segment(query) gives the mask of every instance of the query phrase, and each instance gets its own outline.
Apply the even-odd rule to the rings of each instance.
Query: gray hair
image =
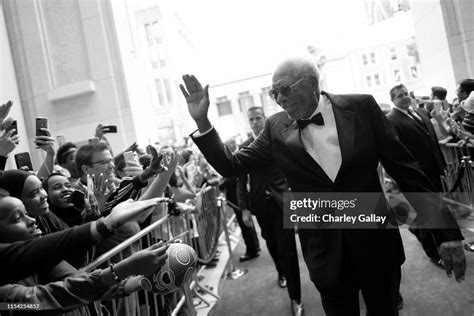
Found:
[[[302,57],[293,57],[283,60],[277,67],[273,74],[273,79],[277,75],[281,73],[296,77],[301,77],[308,76],[315,77],[319,83],[320,74],[315,62],[308,58]]]

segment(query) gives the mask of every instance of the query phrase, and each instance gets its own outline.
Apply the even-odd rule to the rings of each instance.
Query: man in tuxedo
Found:
[[[393,87],[390,91],[391,99],[395,107],[387,116],[389,121],[395,129],[401,141],[414,157],[416,159],[422,170],[434,186],[437,192],[443,192],[441,179],[446,163],[442,153],[432,124],[427,114],[423,111],[413,106],[415,102],[410,96],[407,88],[402,84]],[[434,263],[440,267],[445,267],[438,253],[437,245],[431,232],[418,229],[409,229],[418,239],[421,243],[427,255]]]
[[[232,155],[225,151],[224,145],[207,117],[209,102],[208,86],[203,87],[194,76],[183,75],[184,85],[179,85],[188,105],[188,109],[198,128],[198,134],[193,133],[192,138],[209,161],[221,175],[230,176],[261,169],[275,163],[284,173],[293,192],[376,192],[379,197],[374,213],[388,212],[378,175],[377,168],[380,160],[388,172],[405,192],[432,192],[436,189],[420,170],[414,158],[402,144],[373,97],[369,95],[336,95],[319,91],[319,73],[313,62],[302,58],[284,60],[275,70],[270,94],[284,111],[267,118],[263,132],[253,143]],[[396,304],[401,271],[400,267],[405,258],[399,229],[317,229],[299,229],[301,247],[312,281],[320,292],[324,310],[331,315],[359,315],[359,290],[363,295],[368,311],[371,315],[398,315]],[[451,229],[436,229],[436,239],[449,276],[454,272],[458,282],[465,277],[465,258],[461,243],[462,235],[456,223],[449,214],[434,211],[435,206],[423,194],[409,200],[424,220],[438,220],[441,215]]]
[[[277,167],[273,165],[263,169],[250,172],[239,177],[237,183],[237,194],[244,223],[253,228],[252,214],[256,216],[259,225],[261,229],[261,235],[265,239],[268,250],[275,264],[278,275],[278,283],[281,288],[287,287],[294,315],[304,315],[304,309],[301,299],[301,285],[297,251],[295,239],[295,232],[293,228],[283,229],[283,193],[289,191],[289,187],[285,177]],[[263,130],[265,117],[263,107],[252,107],[247,110],[247,116],[252,132],[252,136],[242,143],[241,147],[249,146]]]

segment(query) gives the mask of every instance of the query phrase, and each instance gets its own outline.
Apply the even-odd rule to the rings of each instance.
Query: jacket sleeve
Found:
[[[99,300],[104,297],[116,296],[118,289],[124,285],[124,281],[111,287],[105,283],[101,276],[101,270],[96,270],[91,273],[79,273],[72,277],[68,277],[63,280],[42,285],[29,286],[20,284],[8,284],[0,287],[0,300],[3,302],[8,302],[30,304],[38,304],[38,310],[52,310],[63,311],[77,308],[85,305],[92,301]]]
[[[247,186],[248,178],[248,174],[241,174],[237,179],[237,195],[239,207],[241,211],[244,210],[250,210],[250,204],[249,200],[250,195]]]
[[[38,272],[39,268],[46,266],[53,265],[58,263],[68,256],[75,253],[85,251],[95,243],[90,232],[90,223],[46,235],[36,239],[8,244],[0,244],[0,285],[15,282]]]
[[[260,169],[273,164],[273,160],[271,154],[270,128],[269,119],[266,120],[264,130],[258,138],[248,147],[242,148],[233,155],[225,146],[214,127],[209,133],[196,138],[192,133],[190,136],[203,154],[208,162],[213,166],[218,173],[225,177],[235,177],[247,172]]]

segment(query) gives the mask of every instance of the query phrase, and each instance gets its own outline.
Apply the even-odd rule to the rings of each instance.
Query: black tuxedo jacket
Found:
[[[412,119],[397,109],[393,109],[387,116],[389,121],[395,129],[402,142],[417,160],[424,173],[431,179],[436,179],[439,184],[440,180],[440,176],[443,172],[446,163],[438,142],[434,129],[430,120],[426,113],[415,109],[422,119],[424,124],[422,124]]]
[[[414,158],[402,144],[393,128],[372,96],[368,95],[336,95],[325,93],[331,102],[335,118],[342,158],[342,163],[334,183],[306,151],[303,145],[300,132],[295,121],[290,120],[283,111],[266,119],[264,131],[249,147],[243,148],[233,155],[226,151],[215,129],[200,137],[191,136],[205,156],[218,172],[225,176],[237,175],[254,170],[259,170],[275,163],[284,173],[293,192],[377,192],[381,194],[375,211],[379,213],[387,212],[388,207],[383,195],[377,171],[378,165],[381,161],[385,169],[398,183],[404,192],[432,192],[434,187],[420,169]],[[354,268],[356,274],[366,278],[377,278],[402,264],[405,258],[400,235],[398,229],[298,229],[303,253],[312,280],[320,290],[330,289],[342,282],[346,276],[343,267],[349,265]],[[462,240],[462,234],[454,221],[452,230],[437,230],[435,236],[437,243],[450,240]],[[410,200],[414,208],[425,215],[429,211],[428,200]],[[449,220],[454,220],[447,214]]]
[[[283,173],[274,165],[266,168],[253,171],[248,174],[240,175],[237,182],[237,194],[239,202],[239,206],[241,210],[247,209],[251,211],[252,214],[257,215],[264,212],[266,203],[265,198],[269,192],[282,209],[283,201],[283,193],[289,191],[289,186]],[[253,136],[244,141],[240,146],[241,148],[248,147],[254,140]],[[250,190],[247,189],[247,182],[250,186]]]

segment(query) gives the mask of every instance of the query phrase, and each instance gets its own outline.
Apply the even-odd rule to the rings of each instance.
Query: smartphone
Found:
[[[18,134],[18,129],[17,122],[18,121],[14,120],[9,127],[5,129],[5,133],[9,132],[9,131],[14,129],[15,131],[13,132],[11,136],[13,136]]]
[[[127,165],[129,165],[129,162],[136,162],[134,152],[132,151],[127,151],[123,153],[124,158]]]
[[[93,138],[88,140],[89,145],[94,145],[99,144],[99,138],[95,137]]]
[[[28,152],[23,152],[15,155],[14,156],[15,161],[16,163],[17,169],[21,169],[23,167],[28,167],[29,171],[33,171],[33,168],[30,156]]]
[[[79,209],[80,210],[84,209],[85,204],[84,200],[85,194],[82,192],[78,190],[74,190],[70,197],[69,198],[69,202],[73,204],[75,208]]]
[[[66,143],[66,140],[64,135],[61,135],[57,136],[58,147],[59,146],[61,146]]]
[[[46,118],[37,117],[36,120],[36,136],[48,136],[48,134],[44,131],[40,130],[43,128],[48,129],[48,119]]]
[[[117,133],[117,126],[113,125],[106,125],[108,126],[104,126],[103,125],[102,130],[104,134],[107,133]]]

